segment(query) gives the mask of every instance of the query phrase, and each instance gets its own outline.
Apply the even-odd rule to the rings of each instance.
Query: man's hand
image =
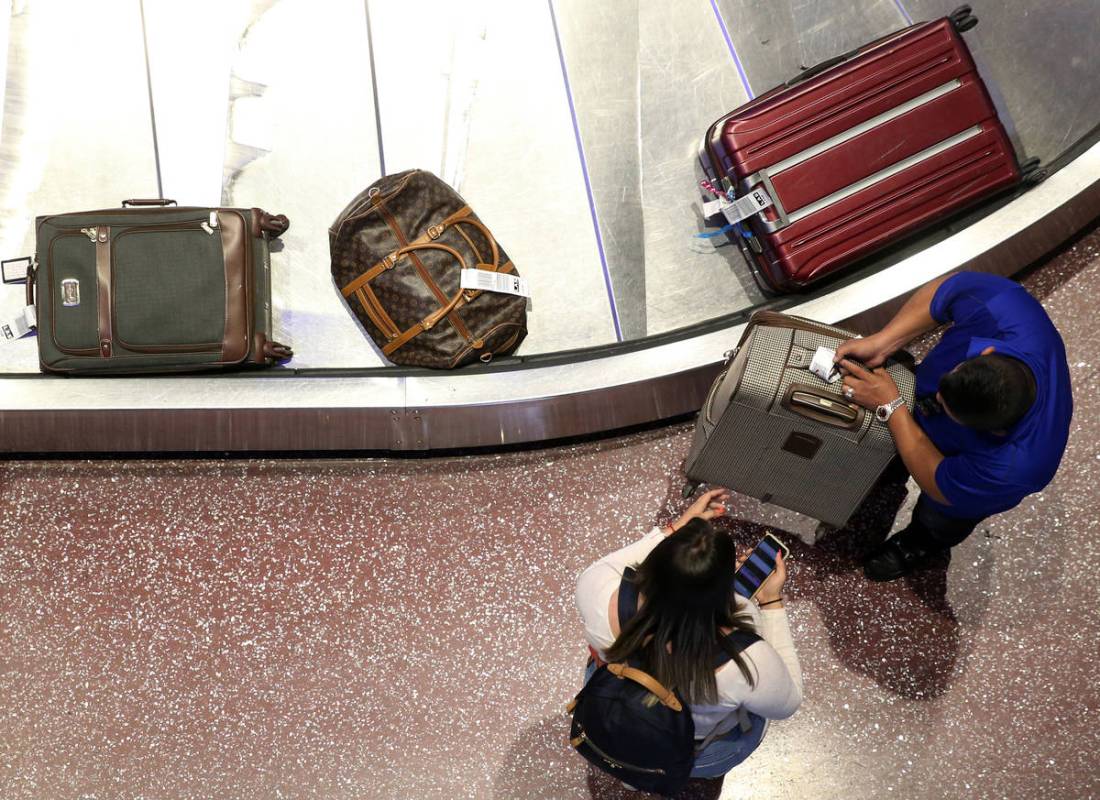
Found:
[[[729,491],[724,488],[716,488],[702,494],[675,522],[667,527],[670,534],[682,527],[695,516],[705,520],[710,520],[725,514]]]
[[[871,368],[881,366],[892,353],[897,349],[882,336],[882,332],[866,337],[846,340],[837,347],[834,363],[838,363],[845,358],[854,358]]]
[[[879,367],[869,371],[850,360],[840,360],[839,365],[844,373],[843,381],[845,398],[869,410],[875,410],[878,406],[888,404],[899,397],[900,393],[892,377],[884,368]]]

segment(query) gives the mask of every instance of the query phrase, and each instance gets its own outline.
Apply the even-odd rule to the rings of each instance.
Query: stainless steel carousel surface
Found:
[[[39,375],[34,336],[0,345],[0,451],[107,451],[435,449],[525,443],[614,429],[692,412],[751,310],[765,305],[865,329],[930,277],[964,267],[1011,274],[1058,246],[1100,213],[1100,105],[1100,55],[1092,45],[1095,23],[1091,0],[1066,0],[1050,7],[1028,0],[973,6],[981,24],[965,35],[1021,159],[1037,156],[1050,166],[1046,182],[974,212],[810,294],[781,298],[763,295],[733,246],[703,247],[697,150],[703,132],[717,117],[814,64],[917,20],[944,16],[957,4],[949,0],[693,0],[679,3],[476,0],[468,3],[275,0],[64,2],[0,0],[0,255],[6,258],[32,253],[35,215],[117,205],[123,197],[162,197],[193,205],[262,206],[293,221],[273,264],[276,338],[293,345],[296,355],[285,367],[233,375],[78,379]],[[343,304],[329,273],[327,227],[351,197],[380,176],[413,167],[431,170],[457,188],[495,232],[531,286],[530,333],[515,358],[450,374],[390,367]],[[0,315],[18,314],[23,293],[10,287],[0,295]]]

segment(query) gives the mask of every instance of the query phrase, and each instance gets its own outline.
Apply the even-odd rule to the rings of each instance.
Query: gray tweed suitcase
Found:
[[[764,311],[755,313],[711,390],[697,420],[693,443],[685,464],[690,490],[700,482],[719,485],[837,526],[843,526],[871,489],[896,452],[887,427],[874,419],[874,414],[844,399],[840,381],[829,385],[808,370],[817,347],[834,348],[856,334],[799,317]],[[913,405],[915,379],[911,367],[893,359],[886,365],[911,410]]]

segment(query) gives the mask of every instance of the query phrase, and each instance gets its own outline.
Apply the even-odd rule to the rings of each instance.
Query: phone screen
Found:
[[[746,560],[736,572],[734,580],[734,588],[737,593],[747,598],[751,598],[776,567],[776,555],[782,548],[781,544],[773,537],[769,535],[759,542]]]

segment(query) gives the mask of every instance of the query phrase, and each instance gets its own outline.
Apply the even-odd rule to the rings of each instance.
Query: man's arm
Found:
[[[902,461],[922,491],[938,503],[946,505],[950,504],[937,485],[935,477],[938,467],[945,457],[933,443],[916,422],[906,406],[902,405],[892,415],[887,423]]]
[[[884,363],[888,356],[907,345],[913,338],[938,326],[939,322],[932,317],[930,309],[937,290],[950,276],[942,276],[919,288],[905,303],[886,326],[876,333],[861,339],[852,339],[842,343],[837,349],[835,361],[848,357],[854,358],[871,367],[877,367]]]
[[[890,417],[887,425],[903,462],[922,490],[940,504],[949,504],[935,481],[937,469],[944,456],[919,426],[905,405],[900,405]],[[893,377],[882,367],[869,371],[848,359],[839,364],[845,374],[843,380],[845,397],[871,411],[881,405],[886,405],[899,398],[900,394]]]

